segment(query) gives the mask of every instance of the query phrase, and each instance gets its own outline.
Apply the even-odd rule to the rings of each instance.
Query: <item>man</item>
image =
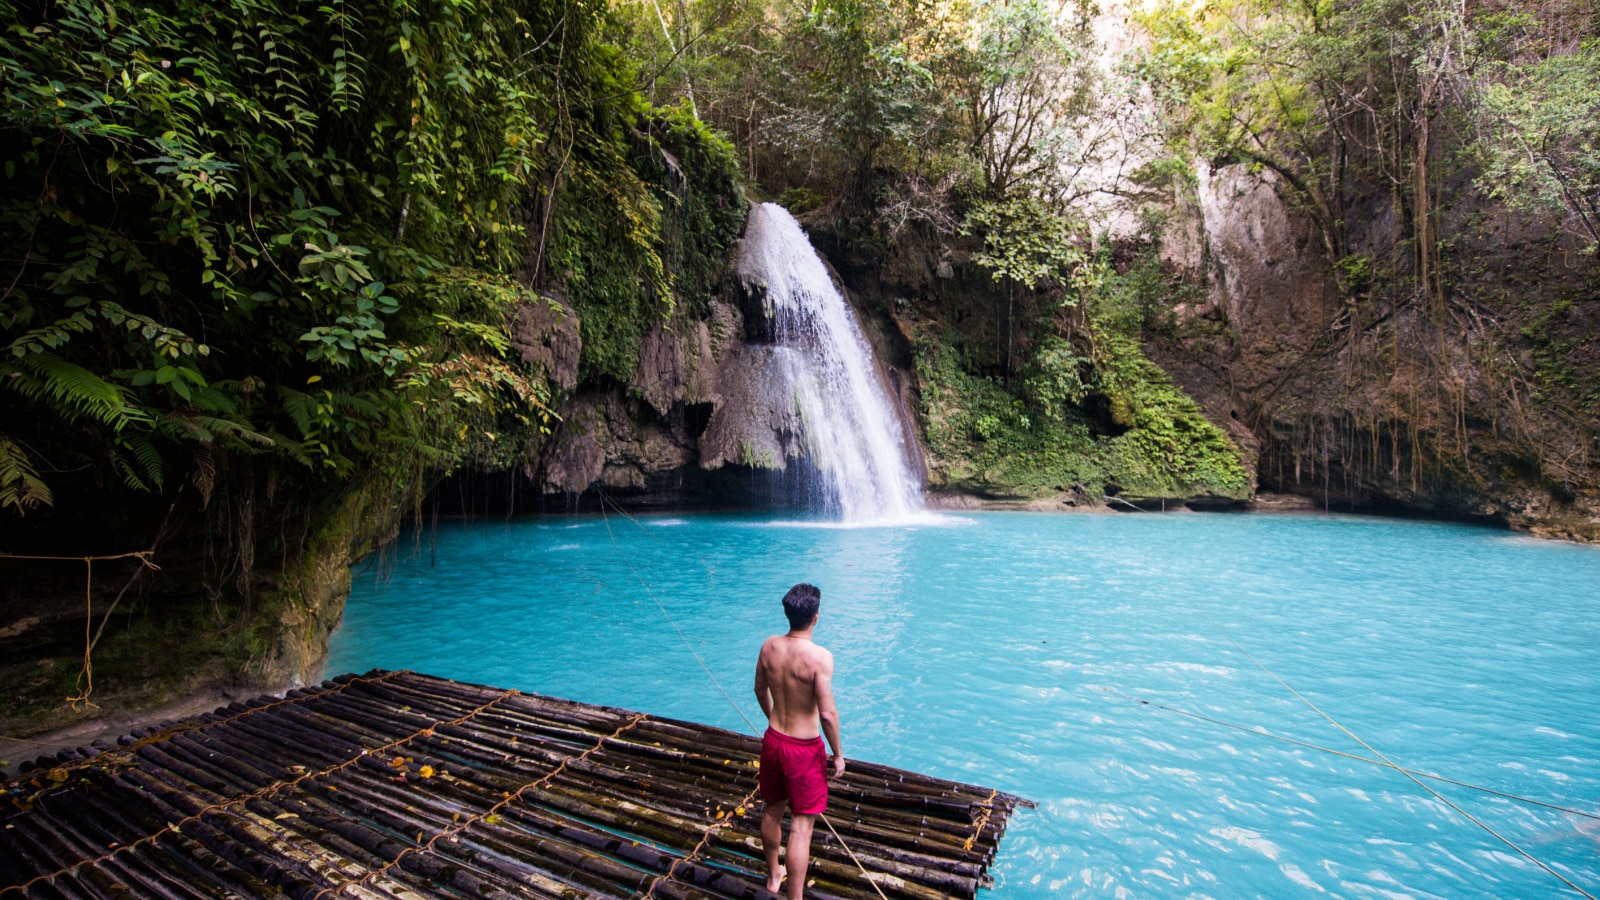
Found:
[[[791,627],[787,634],[767,638],[761,649],[756,668],[754,691],[770,725],[763,737],[758,783],[765,808],[762,826],[762,841],[769,872],[767,890],[777,893],[787,873],[789,900],[802,900],[815,818],[827,808],[828,763],[819,729],[833,749],[831,777],[840,777],[845,769],[837,712],[832,694],[833,659],[831,653],[813,642],[812,635],[819,617],[820,589],[803,582],[792,587],[783,598],[783,607]],[[787,869],[779,863],[784,812],[793,812],[786,857]]]

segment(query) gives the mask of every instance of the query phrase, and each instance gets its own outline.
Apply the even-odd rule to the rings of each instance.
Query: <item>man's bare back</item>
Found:
[[[810,637],[792,633],[770,637],[763,643],[757,663],[756,690],[767,694],[762,705],[771,726],[784,734],[801,740],[818,737],[825,710],[837,724],[837,714],[833,707],[831,684],[834,665],[831,653],[813,642]],[[830,734],[829,742],[837,752],[838,738]]]
[[[838,778],[846,768],[840,736],[839,719],[832,692],[833,656],[811,640],[819,615],[820,591],[810,584],[799,584],[784,597],[784,609],[791,626],[789,633],[768,638],[761,648],[756,667],[754,690],[770,725],[763,738],[760,765],[760,789],[765,805],[762,824],[762,843],[768,866],[767,890],[777,893],[786,875],[791,879],[787,888],[788,900],[802,900],[815,817],[826,809],[829,772],[821,736],[825,735],[833,751],[831,777]],[[784,866],[779,863],[784,813],[793,812]]]

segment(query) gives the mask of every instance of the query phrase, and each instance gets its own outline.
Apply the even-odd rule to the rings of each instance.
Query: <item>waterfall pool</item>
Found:
[[[658,600],[748,716],[760,720],[749,682],[760,639],[784,628],[779,598],[794,581],[813,581],[824,591],[818,641],[834,651],[846,754],[1000,788],[1037,800],[1038,810],[1017,812],[995,865],[993,897],[1557,897],[1578,895],[1397,772],[1137,703],[1125,695],[1361,756],[1369,755],[1248,659],[1241,648],[1398,765],[1585,811],[1600,810],[1600,550],[1469,526],[1342,516],[975,513],[945,516],[916,527],[848,528],[759,516],[525,518],[485,523],[450,523],[405,537],[383,562],[359,570],[343,623],[331,641],[329,672],[402,668],[744,729],[657,607]],[[1593,894],[1600,893],[1600,821],[1437,782],[1442,795]]]

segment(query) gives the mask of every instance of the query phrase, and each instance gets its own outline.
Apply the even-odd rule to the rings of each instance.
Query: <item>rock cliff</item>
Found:
[[[1600,536],[1600,496],[1595,479],[1596,423],[1583,410],[1582,375],[1562,375],[1593,355],[1596,266],[1557,235],[1465,200],[1452,208],[1446,220],[1462,238],[1449,257],[1449,281],[1438,297],[1403,293],[1366,281],[1363,261],[1394,256],[1400,243],[1393,209],[1376,202],[1354,227],[1354,255],[1330,263],[1310,222],[1290,208],[1276,176],[1239,164],[1211,168],[1201,164],[1193,197],[1177,199],[1174,217],[1160,238],[1160,256],[1174,275],[1203,287],[1202,298],[1176,305],[1170,328],[1152,333],[1148,350],[1250,454],[1263,490],[1304,496],[1325,509],[1402,511],[1494,521],[1543,535],[1593,540]]]

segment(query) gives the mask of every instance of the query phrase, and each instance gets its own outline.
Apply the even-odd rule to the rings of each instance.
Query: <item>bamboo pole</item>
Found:
[[[755,900],[766,897],[755,791],[757,740],[723,729],[405,673],[374,671],[196,715],[169,727],[136,729],[111,746],[74,749],[38,759],[36,767],[64,765],[88,774],[43,798],[33,812],[20,816],[0,851],[0,876],[16,884],[36,872],[67,870],[30,888],[29,896],[102,897],[124,885],[137,893],[190,900],[279,893],[300,900],[341,892],[368,900],[450,897],[618,898],[647,893],[661,900]],[[814,844],[811,896],[821,900],[876,900],[876,887],[900,900],[973,897],[1011,812],[1025,802],[1011,795],[853,760],[844,778],[832,782],[830,820],[872,875],[867,883],[836,838],[826,833]],[[127,852],[101,852],[102,846],[129,841]]]

